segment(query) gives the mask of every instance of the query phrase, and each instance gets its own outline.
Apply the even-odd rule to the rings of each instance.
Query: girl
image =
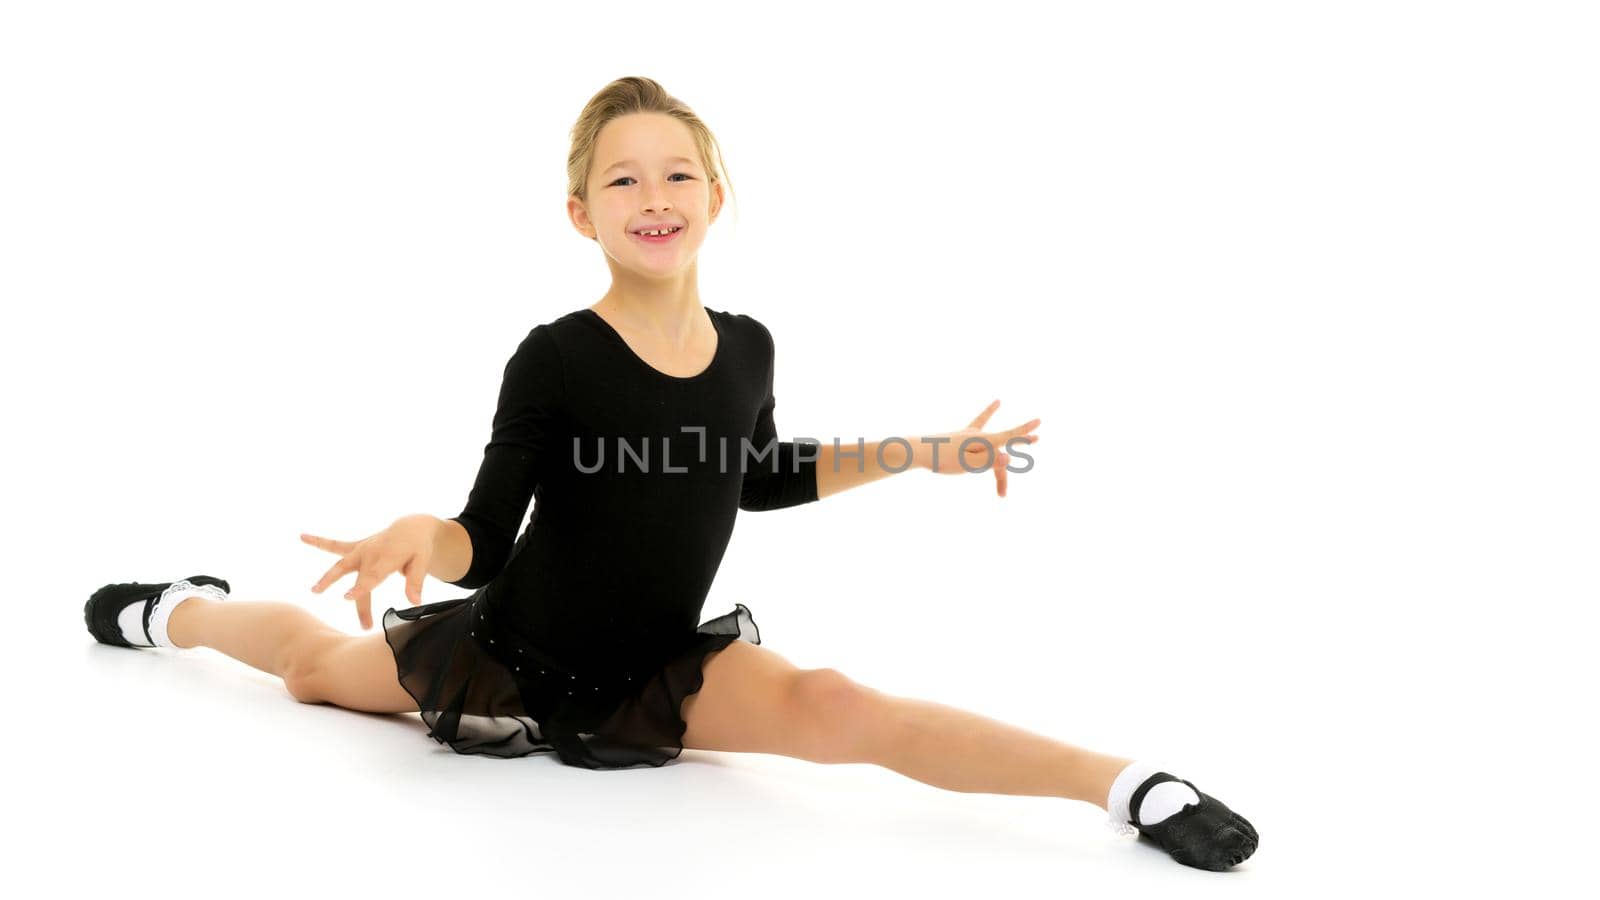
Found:
[[[229,582],[200,574],[176,582],[108,584],[88,598],[84,619],[97,641],[124,647],[210,647],[281,678],[295,699],[372,712],[419,712],[432,738],[460,753],[513,757],[551,751],[565,764],[594,768],[662,765],[688,748],[779,754],[824,763],[870,762],[949,790],[1066,797],[1100,805],[1122,831],[1143,834],[1187,866],[1224,870],[1253,854],[1258,838],[1250,823],[1189,783],[1142,762],[1091,752],[954,708],[878,692],[831,669],[800,670],[762,644],[750,610],[743,606],[696,625],[739,511],[773,510],[811,502],[914,466],[944,473],[992,471],[1003,497],[1010,451],[1036,440],[1037,419],[1006,430],[985,431],[997,400],[958,432],[842,448],[777,440],[774,422],[774,340],[756,319],[700,305],[696,253],[725,201],[719,148],[705,123],[652,79],[628,76],[611,83],[589,101],[571,133],[568,214],[580,233],[599,244],[614,281],[600,301],[532,328],[506,364],[490,439],[463,512],[448,520],[413,514],[356,543],[303,534],[303,541],[340,557],[311,590],[319,593],[348,573],[362,629],[371,629],[370,593],[393,572],[404,572],[410,608],[384,612],[382,635],[351,636],[288,603],[228,602]],[[422,579],[427,575],[475,592],[463,598],[421,604]],[[534,512],[520,537],[513,538],[531,500]]]

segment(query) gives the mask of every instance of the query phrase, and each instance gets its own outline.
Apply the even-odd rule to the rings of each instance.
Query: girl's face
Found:
[[[677,274],[693,263],[710,224],[717,217],[722,201],[722,186],[710,184],[688,127],[676,119],[660,113],[633,113],[612,120],[600,130],[587,184],[588,203],[569,197],[569,215],[580,232],[598,242],[613,264],[643,275],[659,277]],[[664,238],[641,236],[638,231],[677,228],[674,234]]]

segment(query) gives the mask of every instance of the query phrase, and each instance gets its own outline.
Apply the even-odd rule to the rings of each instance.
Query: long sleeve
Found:
[[[773,392],[775,369],[775,347],[769,330],[761,326],[769,344],[769,362],[766,378],[766,399],[760,410],[751,438],[753,457],[746,462],[741,491],[740,510],[761,511],[780,509],[818,500],[816,476],[817,463],[815,450],[801,457],[796,441],[776,442],[776,453],[768,453],[766,449],[776,441],[776,430],[773,414],[775,399]],[[764,454],[759,461],[754,460],[754,455]]]
[[[556,451],[553,427],[565,393],[564,374],[560,356],[546,325],[535,326],[506,364],[489,442],[485,446],[483,459],[463,512],[452,518],[463,526],[471,539],[472,555],[468,571],[458,580],[450,583],[467,589],[481,588],[501,572],[509,560],[519,526],[534,495],[547,455]]]

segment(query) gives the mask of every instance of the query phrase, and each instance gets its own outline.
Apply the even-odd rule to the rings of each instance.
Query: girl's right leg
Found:
[[[258,669],[283,678],[287,691],[302,703],[327,703],[355,710],[382,713],[417,712],[417,704],[399,683],[394,658],[381,627],[372,635],[351,635],[332,627],[303,608],[289,603],[220,601],[194,595],[174,608],[167,626],[169,638],[180,648],[208,646]]]

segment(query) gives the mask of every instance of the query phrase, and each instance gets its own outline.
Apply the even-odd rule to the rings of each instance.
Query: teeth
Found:
[[[660,235],[673,233],[680,229],[677,226],[669,229],[661,230],[642,231],[637,233],[643,235],[658,236]]]

